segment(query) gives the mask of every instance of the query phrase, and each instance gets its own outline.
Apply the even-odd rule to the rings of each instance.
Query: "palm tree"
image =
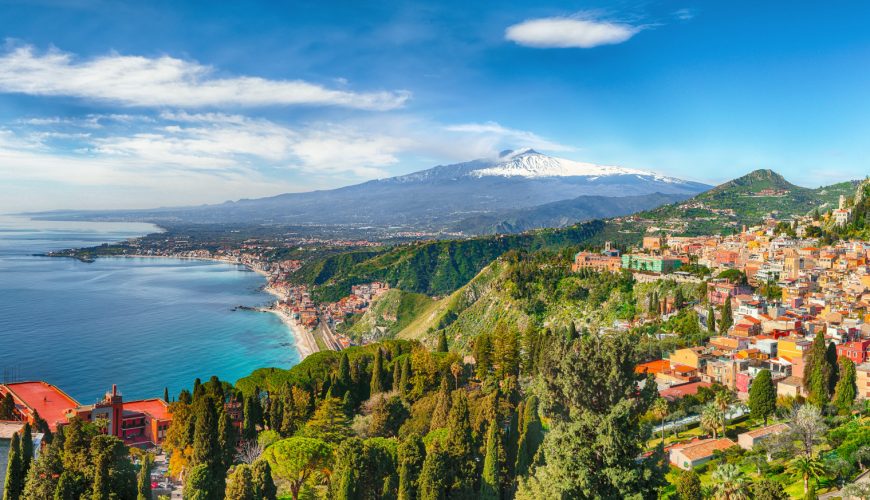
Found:
[[[700,415],[700,424],[703,429],[713,434],[713,438],[716,439],[719,425],[721,420],[719,408],[715,404],[715,402],[711,402],[704,406]]]
[[[734,399],[733,394],[727,390],[719,390],[716,394],[713,402],[720,412],[721,414],[722,434],[725,435],[726,431],[726,416],[730,406]]]
[[[662,441],[664,444],[665,434],[665,420],[669,412],[668,404],[666,399],[659,397],[661,398],[656,399],[652,406],[651,411],[653,415],[661,420],[661,429]]]
[[[818,458],[806,455],[799,455],[790,462],[788,466],[788,471],[796,478],[803,478],[804,494],[808,492],[810,476],[817,479],[825,472],[823,464]]]
[[[748,500],[748,485],[739,468],[735,464],[726,464],[719,465],[712,475],[713,480],[715,481],[714,492],[714,498],[717,500]]]

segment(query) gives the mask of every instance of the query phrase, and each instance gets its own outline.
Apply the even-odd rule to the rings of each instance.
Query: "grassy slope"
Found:
[[[386,337],[391,337],[404,328],[435,301],[426,295],[408,292],[397,289],[392,289],[374,301],[370,308],[351,326],[347,329],[347,333],[354,337],[358,337],[369,334],[376,327],[386,327]]]

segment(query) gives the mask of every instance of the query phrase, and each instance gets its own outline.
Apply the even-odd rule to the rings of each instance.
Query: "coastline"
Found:
[[[294,343],[300,358],[300,362],[310,355],[320,351],[311,332],[301,325],[289,314],[278,309],[272,304],[271,306],[259,308],[260,311],[275,314],[290,331],[294,339]],[[215,262],[242,266],[266,278],[268,283],[263,287],[264,291],[279,300],[282,298],[279,292],[270,286],[268,282],[268,274],[262,270],[236,260],[211,257],[201,257],[157,255],[123,254],[122,255],[100,256],[104,258],[120,257],[125,258],[163,258]]]

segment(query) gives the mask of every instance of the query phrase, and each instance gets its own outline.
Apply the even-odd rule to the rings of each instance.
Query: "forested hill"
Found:
[[[411,292],[424,293],[431,296],[450,293],[468,282],[487,265],[509,250],[524,250],[533,251],[548,248],[561,248],[578,245],[588,241],[603,230],[606,222],[599,220],[579,224],[563,229],[548,229],[513,235],[502,235],[461,240],[437,241],[398,246],[385,251],[357,252],[326,256],[308,263],[295,273],[294,277],[298,282],[315,286],[314,297],[319,300],[328,301],[336,300],[348,294],[352,285],[372,281],[386,281],[392,286]]]

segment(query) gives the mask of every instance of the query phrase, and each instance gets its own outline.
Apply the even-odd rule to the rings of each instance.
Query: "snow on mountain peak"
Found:
[[[663,176],[654,172],[615,166],[606,166],[554,157],[542,154],[530,148],[515,150],[509,150],[501,152],[496,163],[491,166],[470,171],[468,175],[479,178],[491,176],[536,178],[543,177],[571,177],[575,176],[592,177],[598,177],[616,175],[632,175],[655,178],[656,180],[668,182],[680,182],[676,179]]]

